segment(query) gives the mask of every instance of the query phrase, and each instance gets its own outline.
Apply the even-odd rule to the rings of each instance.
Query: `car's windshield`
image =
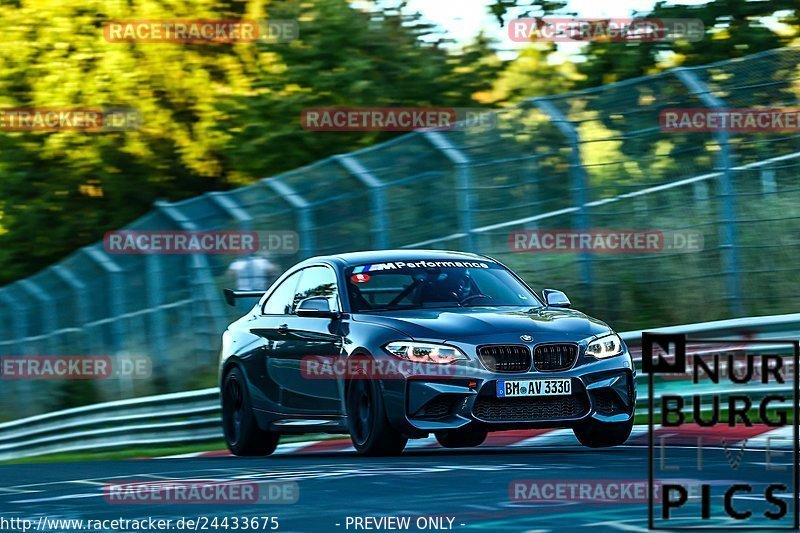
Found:
[[[439,261],[399,261],[355,266],[346,270],[349,298],[352,312],[358,312],[453,307],[495,306],[521,306],[540,307],[541,303],[531,291],[502,266],[492,262],[443,260]]]

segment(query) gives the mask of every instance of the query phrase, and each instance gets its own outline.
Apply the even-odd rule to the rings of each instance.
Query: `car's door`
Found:
[[[281,352],[281,347],[286,341],[286,331],[283,329],[291,312],[295,293],[302,271],[298,271],[285,278],[268,297],[255,320],[246,323],[251,333],[263,338],[263,344],[257,349],[258,353],[252,354],[244,362],[251,382],[255,389],[253,399],[255,408],[271,411],[287,412],[282,401],[280,384],[281,378],[280,367],[273,364],[274,357]]]
[[[327,297],[331,311],[339,309],[338,287],[334,270],[326,264],[304,268],[292,300],[290,313],[277,330],[281,340],[275,343],[270,359],[270,372],[281,385],[281,404],[291,412],[311,412],[315,414],[340,414],[340,387],[334,371],[334,363],[340,360],[343,343],[340,319],[297,316],[296,309],[303,300],[313,297]],[[326,367],[329,371],[316,371]]]

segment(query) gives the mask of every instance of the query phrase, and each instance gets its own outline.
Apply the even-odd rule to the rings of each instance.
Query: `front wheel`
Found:
[[[435,436],[438,442],[445,448],[457,448],[476,447],[483,443],[487,437],[487,432],[483,431],[461,430],[453,430],[445,432],[436,432]]]
[[[346,403],[348,424],[353,444],[359,454],[371,456],[389,456],[400,455],[409,440],[392,427],[386,416],[382,395],[377,382],[369,379],[355,379],[349,383]]]
[[[279,440],[279,434],[262,430],[258,425],[252,410],[252,407],[243,372],[237,366],[225,375],[222,386],[222,409],[223,431],[227,447],[236,456],[262,456],[269,455],[275,451]]]
[[[633,425],[633,418],[627,422],[602,422],[595,420],[591,420],[585,424],[574,428],[573,430],[577,438],[582,445],[593,448],[599,448],[617,446],[625,443],[629,437],[631,433]]]

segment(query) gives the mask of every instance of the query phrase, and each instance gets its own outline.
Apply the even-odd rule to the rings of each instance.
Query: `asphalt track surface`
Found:
[[[642,531],[647,529],[647,501],[517,501],[508,488],[518,481],[565,482],[647,481],[648,447],[624,446],[610,449],[594,450],[581,447],[555,447],[525,448],[491,447],[471,450],[413,449],[396,458],[363,458],[351,452],[327,452],[282,455],[264,458],[206,457],[0,466],[0,519],[27,518],[35,525],[41,515],[49,519],[186,518],[229,517],[231,530],[233,517],[278,517],[278,531],[308,532],[325,531],[395,531],[399,529],[356,529],[347,517],[412,516],[411,526],[404,531],[442,531],[431,527],[416,528],[416,518],[441,518],[445,531],[487,531],[512,532],[565,531],[579,529]],[[108,482],[183,480],[189,479],[245,480],[255,482],[296,483],[300,496],[296,503],[179,504],[149,503],[128,504],[110,503],[103,493]],[[743,463],[754,470],[731,471],[730,459],[721,448],[710,448],[704,451],[702,472],[696,472],[697,450],[689,446],[668,449],[668,467],[682,469],[674,474],[689,479],[715,480],[722,484],[745,479],[757,487],[759,481],[775,479],[775,472],[764,471],[765,452],[754,449],[743,452]],[[785,465],[786,471],[776,473],[791,482],[791,453],[772,457],[772,467]],[[747,495],[734,501],[760,513],[765,503]],[[714,503],[712,514],[717,519],[723,513]],[[207,521],[205,531],[226,531],[223,527],[212,528]],[[49,531],[78,531],[64,526]],[[697,520],[687,519],[683,524],[698,524]],[[785,496],[790,510],[791,517],[791,495]],[[15,531],[7,522],[4,531]],[[446,518],[454,519],[450,527]]]

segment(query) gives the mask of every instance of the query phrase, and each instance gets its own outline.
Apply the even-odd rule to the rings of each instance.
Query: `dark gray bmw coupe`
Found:
[[[424,438],[432,433],[444,447],[467,447],[480,445],[490,431],[532,428],[571,427],[581,443],[595,448],[623,444],[632,430],[635,401],[635,368],[624,342],[605,323],[569,308],[570,302],[562,292],[545,289],[540,297],[514,273],[493,258],[465,253],[428,250],[404,250],[348,253],[308,259],[289,269],[265,292],[225,290],[227,301],[233,305],[238,297],[260,299],[246,315],[231,324],[223,335],[220,374],[224,434],[229,448],[235,455],[266,455],[273,452],[282,433],[349,433],[358,452],[369,455],[400,454],[409,438]]]

